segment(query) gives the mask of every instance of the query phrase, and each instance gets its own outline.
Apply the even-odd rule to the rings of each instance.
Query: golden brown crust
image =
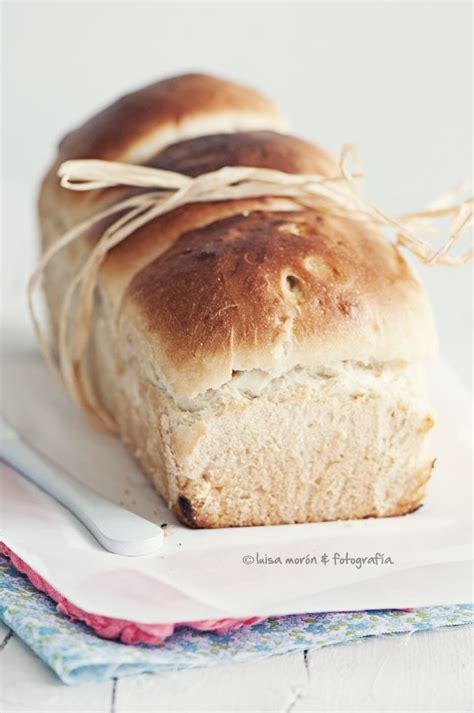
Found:
[[[118,299],[122,299],[134,275],[150,264],[178,241],[183,234],[191,230],[200,228],[238,213],[249,213],[256,209],[288,210],[294,208],[293,203],[283,199],[262,198],[212,203],[199,203],[185,205],[146,224],[134,233],[132,240],[127,240],[118,245],[108,254],[101,271],[101,283],[108,292],[113,294]],[[90,245],[96,242],[111,220],[107,219],[87,233],[87,240]]]
[[[328,176],[337,174],[338,166],[333,157],[319,147],[295,137],[268,131],[242,132],[227,135],[221,134],[202,137],[174,144],[160,152],[146,164],[194,176],[227,166],[253,166],[274,169],[290,173],[315,173]],[[287,200],[266,198],[212,203],[187,205],[159,218],[136,231],[132,240],[126,241],[115,248],[107,258],[103,271],[103,282],[121,298],[124,288],[138,270],[150,263],[167,249],[186,232],[239,213],[251,212],[257,208],[277,210],[294,209],[295,204]],[[103,222],[87,234],[90,244],[94,243],[114,218]],[[120,198],[132,195],[135,191],[120,191]],[[108,191],[107,200],[112,202]]]
[[[147,165],[193,176],[217,170],[225,166],[249,166],[274,169],[290,173],[313,173],[330,176],[337,174],[338,166],[333,157],[319,147],[295,137],[267,131],[205,136],[171,145],[152,158]],[[230,215],[265,207],[276,202],[265,198],[202,204],[186,205],[149,223],[134,233],[133,240],[126,241],[112,251],[107,262],[107,269],[115,272],[127,269],[129,263],[153,250],[157,243],[172,243],[187,230],[214,222]],[[103,231],[115,218],[106,220],[88,233],[91,244],[99,238]],[[128,197],[143,189],[121,191],[120,198]],[[279,201],[288,208],[295,207],[291,201]]]
[[[297,365],[310,366],[348,359],[364,361],[420,360],[433,353],[434,335],[431,313],[423,290],[399,252],[386,239],[356,222],[301,209],[289,200],[269,198],[186,206],[150,222],[108,255],[100,274],[100,285],[107,302],[144,332],[158,369],[178,395],[191,396],[226,383],[234,371],[259,369],[281,374]],[[330,176],[338,172],[335,160],[323,150],[300,139],[266,130],[216,133],[221,118],[231,111],[245,123],[250,113],[264,122],[278,121],[278,112],[267,100],[244,88],[201,75],[187,75],[158,83],[127,96],[71,134],[62,142],[59,160],[81,156],[127,160],[131,146],[142,146],[142,138],[153,136],[145,162],[151,165],[195,175],[229,165],[269,167],[292,173],[317,173]],[[127,189],[112,189],[76,195],[60,188],[53,167],[43,186],[39,209],[46,222],[53,217],[64,229],[131,192]],[[188,139],[187,127],[197,113],[206,117],[215,134]],[[84,249],[99,237],[106,223],[89,232]],[[170,144],[167,128],[172,121],[179,143]]]
[[[247,131],[230,134],[217,134],[186,140],[166,147],[148,162],[149,165],[194,176],[217,170],[225,166],[247,166],[269,168],[289,173],[313,173],[327,176],[336,175],[338,171],[338,164],[332,156],[320,147],[296,137],[272,131]]]
[[[74,224],[108,204],[118,200],[128,191],[121,189],[112,189],[80,193],[68,191],[60,186],[56,171],[65,160],[90,158],[137,163],[148,163],[166,146],[195,136],[263,129],[284,130],[288,123],[274,103],[255,90],[223,79],[201,74],[185,74],[152,84],[126,95],[96,114],[83,124],[66,135],[60,143],[56,159],[44,180],[39,198],[39,211],[43,214],[59,211],[62,221]]]
[[[312,365],[333,360],[379,358],[381,352],[390,360],[410,358],[413,343],[399,343],[400,327],[414,339],[419,328],[421,288],[400,254],[389,242],[356,223],[303,210],[296,212],[243,212],[184,233],[170,248],[139,272],[129,285],[124,303],[128,313],[138,315],[143,331],[159,342],[163,373],[179,394],[192,395],[229,381],[233,371],[256,368],[284,370],[297,364]]]
[[[154,83],[124,96],[95,115],[81,126],[65,136],[58,147],[63,160],[77,158],[99,158],[109,160],[124,160],[133,161],[137,146],[145,139],[158,131],[173,127],[176,131],[175,142],[186,135],[185,123],[200,117],[210,117],[210,133],[214,133],[213,122],[218,115],[229,116],[229,130],[239,130],[238,117],[248,115],[262,118],[261,125],[266,118],[269,125],[283,126],[285,121],[273,102],[254,90],[225,80],[207,75],[194,73],[174,77]]]

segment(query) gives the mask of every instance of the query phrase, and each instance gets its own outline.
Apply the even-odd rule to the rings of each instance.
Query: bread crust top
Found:
[[[83,124],[65,136],[59,146],[59,152],[68,158],[96,158],[141,163],[165,146],[187,138],[214,133],[269,128],[279,130],[286,128],[286,120],[272,101],[253,89],[222,79],[204,74],[191,73],[162,80],[125,95],[105,108]]]
[[[117,324],[138,330],[149,344],[154,365],[177,395],[191,397],[229,381],[235,372],[256,369],[281,374],[297,366],[311,367],[339,361],[418,361],[432,356],[436,341],[431,310],[423,288],[399,250],[382,235],[357,222],[297,206],[291,199],[269,198],[186,205],[143,226],[108,255],[100,275],[100,289],[119,316]],[[200,75],[187,75],[154,84],[112,105],[62,141],[58,158],[43,184],[39,210],[44,220],[57,211],[66,227],[130,193],[130,189],[110,189],[77,195],[60,188],[54,174],[59,162],[68,158],[102,158],[134,161],[145,145],[143,136],[151,137],[143,163],[194,176],[226,166],[246,165],[299,173],[337,174],[337,162],[319,147],[291,136],[273,132],[281,117],[270,103],[251,90]],[[233,134],[218,128],[222,112],[234,111],[241,119],[249,111],[263,120],[248,132],[236,121]],[[197,113],[207,117],[208,133],[193,139],[179,128],[189,126]],[[88,231],[85,246],[99,238],[107,223]],[[170,120],[175,128],[174,141],[168,142]]]

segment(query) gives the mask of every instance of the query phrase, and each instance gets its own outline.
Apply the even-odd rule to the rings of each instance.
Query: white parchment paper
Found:
[[[0,539],[73,603],[88,612],[143,623],[173,623],[200,619],[328,611],[410,607],[471,602],[470,578],[472,558],[470,412],[466,393],[449,367],[439,363],[432,369],[432,389],[439,422],[431,446],[437,462],[425,506],[409,516],[375,520],[215,530],[188,530],[168,510],[124,447],[115,439],[95,434],[38,357],[24,357],[2,364],[2,396],[4,413],[23,437],[103,495],[159,524],[167,523],[165,544],[160,554],[135,559],[106,553],[68,511],[7,466],[1,468],[2,513]],[[385,560],[377,564],[363,563],[359,558],[374,557],[378,552]],[[354,562],[340,562],[348,555]]]

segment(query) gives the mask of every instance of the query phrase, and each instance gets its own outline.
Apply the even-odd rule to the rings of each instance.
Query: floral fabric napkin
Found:
[[[341,643],[370,636],[409,632],[472,623],[474,607],[470,605],[420,608],[412,611],[387,610],[347,613],[309,614],[269,618],[262,623],[225,634],[198,631],[186,628],[179,629],[160,646],[137,645],[133,646],[100,639],[86,625],[73,622],[57,611],[55,603],[47,596],[37,591],[25,576],[16,571],[7,558],[0,557],[0,617],[66,684],[76,685],[134,674],[248,661],[269,656]]]

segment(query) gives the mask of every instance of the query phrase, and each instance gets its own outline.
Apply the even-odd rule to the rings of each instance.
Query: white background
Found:
[[[4,349],[24,342],[28,327],[24,295],[25,283],[36,253],[37,232],[33,210],[39,178],[52,158],[56,141],[69,129],[121,93],[170,74],[192,70],[212,72],[253,85],[273,97],[290,117],[293,132],[317,142],[337,153],[343,143],[358,142],[363,156],[368,197],[390,212],[418,210],[472,172],[472,135],[471,4],[454,2],[246,3],[37,2],[4,4],[3,126],[4,158],[2,321],[8,337],[3,340]],[[421,268],[420,272],[434,303],[442,351],[468,384],[472,357],[470,326],[471,268]]]

